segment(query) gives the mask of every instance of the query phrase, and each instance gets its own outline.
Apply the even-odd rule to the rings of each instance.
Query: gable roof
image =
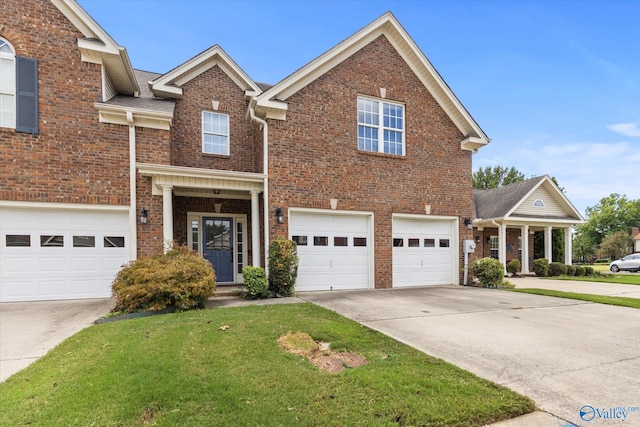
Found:
[[[584,222],[582,215],[578,212],[561,190],[556,186],[548,175],[544,175],[493,189],[473,189],[473,195],[476,221],[484,221],[527,218],[567,220],[576,223]],[[543,194],[548,197],[549,201],[554,203],[556,208],[552,214],[532,214],[530,210],[526,209],[525,203],[535,194]]]
[[[138,96],[140,90],[129,57],[125,48],[117,44],[105,30],[74,0],[50,0],[85,37],[78,39],[78,47],[81,53],[83,61],[102,64],[109,78],[118,93],[128,95]]]
[[[390,11],[376,20],[264,92],[255,99],[256,110],[259,116],[284,120],[286,116],[287,105],[285,101],[292,95],[349,57],[381,35],[385,36],[440,105],[463,135],[462,149],[473,150],[488,144],[490,140],[464,107],[426,57]]]
[[[178,66],[161,76],[149,81],[149,86],[154,95],[159,97],[180,98],[182,95],[182,85],[183,85],[204,72],[217,65],[243,90],[254,93],[262,93],[261,88],[233,61],[219,45],[214,45],[191,59]]]

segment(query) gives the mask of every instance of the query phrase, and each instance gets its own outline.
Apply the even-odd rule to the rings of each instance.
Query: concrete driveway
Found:
[[[564,299],[469,287],[453,286],[404,289],[301,293],[299,297],[337,312],[416,348],[532,398],[542,410],[577,425],[610,425],[626,418],[626,425],[640,425],[640,324],[640,310]]]
[[[67,338],[90,325],[96,320],[109,312],[115,305],[115,301],[111,299],[93,299],[87,300],[5,303],[0,303],[0,382],[29,365]]]

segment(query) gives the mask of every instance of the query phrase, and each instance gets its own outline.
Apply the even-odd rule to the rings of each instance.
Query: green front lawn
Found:
[[[608,296],[589,294],[576,293],[536,288],[519,288],[517,289],[511,289],[511,291],[556,297],[580,300],[604,304],[621,306],[635,308],[640,308],[640,299],[636,298],[621,297],[615,296]]]
[[[212,309],[135,319],[92,326],[74,335],[37,362],[0,385],[0,425],[75,426],[131,426],[135,425],[186,426],[226,425],[231,426],[314,426],[377,425],[479,426],[534,411],[534,403],[529,399],[423,353],[332,312],[311,304],[295,304]],[[309,333],[315,340],[330,342],[332,350],[354,352],[366,357],[368,364],[334,374],[316,368],[306,358],[283,351],[276,341],[281,335],[297,331]]]
[[[640,273],[636,273],[634,274],[608,274],[601,276],[596,277],[588,276],[583,276],[579,277],[575,276],[566,276],[546,277],[543,279],[558,280],[569,280],[590,282],[594,282],[615,283],[619,284],[640,285]]]

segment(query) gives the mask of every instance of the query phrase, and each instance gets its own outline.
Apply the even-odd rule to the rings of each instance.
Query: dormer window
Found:
[[[386,154],[405,155],[404,124],[404,105],[362,97],[358,97],[357,103],[358,121],[358,149],[364,151],[376,152]]]
[[[203,131],[202,141],[203,153],[209,154],[228,155],[230,154],[229,142],[229,115],[215,112],[203,111],[202,114],[202,133]]]
[[[544,208],[545,206],[544,201],[540,199],[536,199],[533,204],[533,207],[538,208]]]

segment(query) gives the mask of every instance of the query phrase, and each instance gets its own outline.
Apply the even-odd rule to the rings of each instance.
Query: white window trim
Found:
[[[0,92],[2,99],[0,99],[0,108],[5,109],[7,105],[1,105],[8,102],[11,106],[6,110],[10,110],[14,113],[7,118],[4,118],[0,123],[0,127],[10,128],[15,129],[16,127],[17,108],[16,103],[16,77],[15,67],[16,59],[15,49],[9,41],[0,37],[1,40],[11,49],[12,53],[0,52],[0,58],[11,61],[13,65],[12,69],[13,73],[12,77],[13,83],[11,87],[12,91],[10,92]]]
[[[378,150],[375,151],[357,148],[359,151],[401,156],[406,156],[406,142],[405,138],[406,132],[406,108],[405,104],[398,102],[392,102],[386,99],[363,96],[358,96],[357,99],[361,100],[373,101],[378,103],[378,125],[374,126],[369,124],[362,123],[357,119],[358,129],[361,125],[378,129]],[[384,104],[402,107],[403,116],[402,117],[403,124],[402,129],[392,128],[386,128],[384,125]],[[389,153],[385,153],[384,148],[384,130],[388,130],[396,132],[401,132],[402,138],[402,154]],[[356,114],[358,114],[358,109],[356,104]]]
[[[228,114],[214,111],[203,110],[201,116],[202,147],[202,153],[207,154],[226,156],[230,156],[230,119]],[[222,134],[209,132],[205,132],[204,122],[205,114],[209,114],[222,116],[226,118],[227,124],[227,134]],[[227,153],[216,153],[210,152],[205,150],[205,135],[210,135],[225,136],[227,139]]]

